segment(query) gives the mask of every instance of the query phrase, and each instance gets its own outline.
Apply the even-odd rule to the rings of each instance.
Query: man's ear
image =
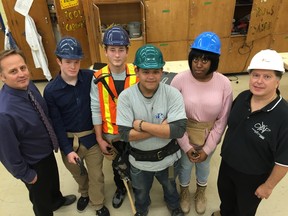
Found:
[[[59,58],[56,58],[56,61],[59,66],[62,64],[62,63]]]
[[[137,77],[139,73],[139,68],[137,67],[134,68],[134,70]]]
[[[5,79],[3,74],[4,73],[0,72],[0,78],[3,83],[5,83]]]

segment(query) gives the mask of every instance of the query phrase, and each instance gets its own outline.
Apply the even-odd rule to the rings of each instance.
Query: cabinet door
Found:
[[[273,33],[279,8],[279,1],[277,0],[272,1],[254,0],[250,18],[249,29],[248,29],[246,42],[251,42],[269,35]]]
[[[253,56],[260,50],[264,49],[268,49],[269,43],[271,40],[271,36],[264,37],[255,41],[250,43],[246,43],[245,41],[245,37],[241,36],[237,37],[223,38],[221,41],[222,43],[220,60],[218,70],[219,72],[227,74],[228,73],[237,73],[246,72],[249,64]]]
[[[90,50],[89,43],[87,39],[88,38],[85,21],[85,17],[83,7],[82,1],[80,0],[76,0],[72,1],[55,1],[55,7],[58,21],[59,29],[61,36],[71,36],[77,38],[81,44],[84,53],[84,57],[81,62],[81,67],[84,67],[89,68],[92,64],[90,56]]]
[[[51,22],[46,0],[38,0],[34,1],[30,9],[29,14],[33,19],[35,23],[38,33],[42,36],[42,41],[47,57],[48,61],[48,65],[50,72],[53,77],[58,73],[59,69],[58,65],[56,62],[54,53],[56,45],[55,37],[54,36]],[[14,7],[17,0],[12,0],[6,1],[2,0],[3,8],[4,8],[10,30],[18,46],[24,53],[26,57],[28,66],[31,73],[31,80],[44,80],[46,79],[41,68],[35,68],[32,56],[30,47],[26,41],[25,34],[25,20],[24,16],[15,11]],[[41,14],[41,16],[38,15]]]
[[[280,6],[279,4],[279,9],[278,13],[276,17],[276,20],[274,32],[275,34],[288,33],[288,24],[287,19],[288,21],[288,15],[287,11],[288,7],[288,1],[286,0],[282,0]],[[287,42],[286,43],[287,45]]]
[[[166,42],[155,43],[151,43],[160,49],[163,55],[164,61],[172,61],[187,60],[188,58],[188,52],[189,48],[188,44],[186,40],[182,41]]]
[[[90,1],[92,0],[83,0],[83,8],[84,10],[86,27],[87,27],[88,40],[90,47],[90,51],[91,59],[92,63],[101,62],[99,48],[98,44],[101,43],[102,31],[101,33],[100,23],[99,8],[95,5],[96,0]]]
[[[272,49],[276,50],[278,52],[286,52],[287,54],[288,48],[288,32],[281,34],[274,34],[273,33],[272,38],[269,48]]]
[[[146,13],[146,35],[148,43],[155,42],[159,42],[180,41],[187,40],[188,28],[187,29],[188,23],[188,16],[189,0],[183,0],[179,1],[171,0],[150,0],[150,1],[144,1]]]
[[[234,10],[235,4],[235,0],[223,1],[217,1],[195,0],[190,0],[189,24],[189,40],[195,39],[199,34],[205,31],[212,31],[216,33],[220,37],[230,37],[231,33]]]

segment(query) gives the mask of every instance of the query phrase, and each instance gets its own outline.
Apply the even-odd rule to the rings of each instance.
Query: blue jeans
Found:
[[[174,164],[174,177],[169,180],[168,173],[169,167],[161,171],[155,172],[145,171],[138,169],[131,165],[130,171],[131,175],[132,184],[135,200],[135,206],[138,213],[144,213],[148,211],[148,208],[151,202],[150,196],[150,192],[154,178],[155,177],[159,182],[162,186],[164,193],[164,199],[167,204],[168,208],[173,209],[179,208],[180,204],[179,203],[179,195],[177,191],[176,184],[175,180],[178,174],[180,166],[180,162],[176,161]]]
[[[212,156],[214,152],[213,152],[208,156],[206,160],[200,163],[192,163],[184,152],[182,150],[182,156],[180,160],[180,164],[179,179],[180,185],[184,187],[189,186],[190,181],[191,177],[191,174],[193,166],[195,165],[196,175],[196,182],[201,186],[205,186],[207,185],[208,177],[210,173],[210,161]]]

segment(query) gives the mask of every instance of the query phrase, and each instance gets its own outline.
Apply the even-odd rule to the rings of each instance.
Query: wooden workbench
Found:
[[[164,71],[177,73],[183,71],[187,69],[189,69],[188,61],[187,60],[184,60],[180,61],[167,61],[164,66]]]

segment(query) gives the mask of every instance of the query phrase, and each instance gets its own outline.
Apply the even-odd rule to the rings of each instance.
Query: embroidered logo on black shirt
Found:
[[[257,123],[253,125],[255,126],[251,129],[255,132],[254,133],[258,135],[259,137],[260,138],[264,140],[265,138],[265,136],[263,134],[266,132],[271,132],[271,131],[268,127],[268,125],[265,125],[262,121],[261,123]]]

